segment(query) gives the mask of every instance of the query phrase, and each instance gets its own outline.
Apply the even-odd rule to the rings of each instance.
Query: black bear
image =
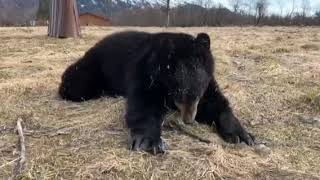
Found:
[[[200,33],[195,37],[191,35],[182,33],[152,33],[128,31],[113,34],[106,37],[85,53],[83,57],[66,69],[62,77],[62,82],[59,89],[59,93],[63,99],[74,101],[82,101],[103,96],[123,96],[127,98],[126,117],[126,122],[129,129],[129,146],[131,150],[144,150],[149,152],[158,153],[164,152],[164,143],[161,137],[161,127],[164,116],[169,110],[180,110],[184,123],[191,123],[195,121],[206,124],[210,126],[214,123],[220,136],[226,141],[232,143],[244,142],[249,145],[254,145],[254,137],[243,128],[238,120],[234,115],[228,101],[221,92],[214,77],[214,59],[210,50],[210,37],[205,33]]]

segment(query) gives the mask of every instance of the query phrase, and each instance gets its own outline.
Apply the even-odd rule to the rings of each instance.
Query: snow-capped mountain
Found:
[[[80,13],[86,12],[90,12],[102,15],[109,15],[116,12],[123,10],[130,9],[139,8],[143,8],[152,7],[152,4],[145,0],[77,0],[78,9]]]

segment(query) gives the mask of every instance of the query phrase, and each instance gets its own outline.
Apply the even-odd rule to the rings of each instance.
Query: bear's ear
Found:
[[[199,33],[196,38],[196,42],[201,45],[208,49],[210,49],[210,38],[208,34],[204,33]]]

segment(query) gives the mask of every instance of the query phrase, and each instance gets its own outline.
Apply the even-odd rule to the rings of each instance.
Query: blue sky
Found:
[[[292,6],[292,0],[267,0],[269,3],[268,9],[268,13],[271,13],[280,14],[281,11],[279,7],[279,4],[282,4],[283,8],[283,15],[288,13],[291,12]],[[307,0],[310,4],[310,12],[312,16],[316,10],[320,10],[320,0]],[[231,9],[231,7],[229,1],[230,0],[209,0],[215,4],[219,4],[220,3],[227,7]],[[297,12],[301,12],[301,8],[302,0],[294,0],[295,1],[295,11]],[[254,1],[255,0],[241,0],[246,3]],[[191,0],[189,1],[196,2],[200,0],[198,0]],[[178,2],[181,0],[174,0],[172,1]],[[207,0],[203,0],[204,2],[209,1]]]

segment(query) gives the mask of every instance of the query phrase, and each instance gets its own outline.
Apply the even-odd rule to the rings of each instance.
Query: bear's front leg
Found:
[[[239,143],[244,142],[249,145],[254,145],[254,137],[243,128],[239,121],[234,115],[228,101],[219,89],[217,82],[213,78],[209,84],[209,85],[198,106],[198,111],[196,116],[196,120],[201,123],[204,123],[210,125],[214,123],[220,136],[227,142],[232,143]]]
[[[160,120],[156,120],[155,117],[141,117],[137,119],[132,118],[128,113],[128,117],[126,119],[129,129],[129,142],[128,140],[130,150],[141,150],[152,153],[153,154],[164,153],[165,149],[165,145],[164,142],[161,137],[161,128],[158,122]]]
[[[147,93],[141,96],[139,96],[140,93],[136,94],[133,94],[128,97],[127,105],[126,122],[129,129],[129,150],[141,150],[149,152],[155,154],[164,153],[165,149],[165,144],[161,137],[161,127],[163,119],[165,112],[161,106],[158,100],[157,102],[157,97],[148,97]]]

